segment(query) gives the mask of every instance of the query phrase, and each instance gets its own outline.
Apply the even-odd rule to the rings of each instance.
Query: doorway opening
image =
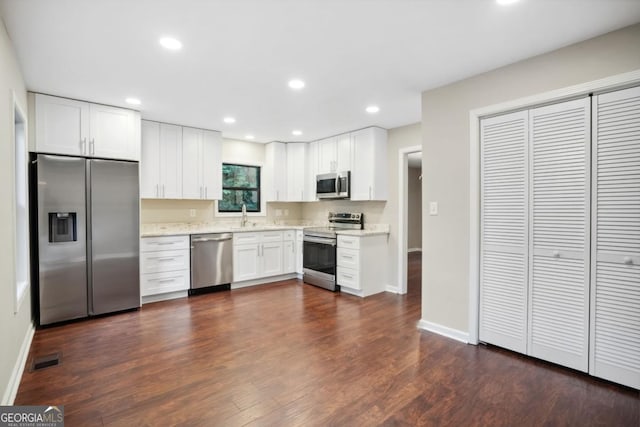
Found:
[[[399,149],[399,178],[398,253],[398,273],[399,293],[413,295],[419,298],[421,294],[422,236],[422,146],[413,146]]]

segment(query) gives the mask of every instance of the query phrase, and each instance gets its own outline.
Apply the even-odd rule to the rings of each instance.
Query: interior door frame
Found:
[[[398,193],[399,197],[398,210],[398,294],[407,294],[407,269],[408,257],[407,253],[408,239],[408,223],[407,219],[408,207],[408,155],[412,153],[421,152],[423,151],[421,144],[415,146],[403,147],[398,150]]]
[[[582,96],[586,96],[595,92],[603,92],[615,90],[640,84],[640,70],[635,70],[630,72],[619,74],[605,78],[563,88],[471,110],[469,114],[470,143],[469,148],[470,191],[469,198],[470,209],[469,268],[469,326],[468,343],[477,345],[479,333],[480,251],[480,120],[484,117],[547,104],[559,102]]]

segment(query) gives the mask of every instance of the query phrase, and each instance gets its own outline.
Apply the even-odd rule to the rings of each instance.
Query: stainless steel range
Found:
[[[304,229],[303,246],[303,282],[334,291],[340,290],[335,280],[336,272],[336,262],[337,230],[359,230],[363,228],[364,222],[364,213],[328,213],[329,227],[313,227]]]

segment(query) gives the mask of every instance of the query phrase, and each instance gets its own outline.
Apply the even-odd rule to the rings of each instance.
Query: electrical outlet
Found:
[[[289,215],[289,211],[290,210],[286,209],[284,211],[284,216],[288,216]]]
[[[429,214],[433,216],[438,215],[438,202],[433,201],[435,202],[429,202]]]
[[[189,216],[192,217],[196,217],[196,209],[190,209],[189,212]]]

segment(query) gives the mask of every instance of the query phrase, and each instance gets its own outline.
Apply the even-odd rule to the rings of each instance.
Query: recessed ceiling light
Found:
[[[515,3],[519,1],[520,0],[496,0],[496,3],[500,5],[507,5]]]
[[[125,99],[125,102],[132,105],[139,105],[141,104],[141,100],[137,98],[131,97],[129,97]]]
[[[169,50],[178,50],[182,48],[182,43],[178,40],[172,37],[161,37],[159,41],[160,45]]]
[[[302,131],[300,130],[293,130],[292,133],[294,136],[298,136],[302,135]]]
[[[374,105],[369,105],[371,106],[366,107],[366,112],[373,114],[379,112],[380,108],[378,106]]]
[[[236,122],[236,119],[232,117],[226,117],[222,120],[226,123],[231,124]]]
[[[255,138],[254,135],[249,135],[251,134],[247,135],[246,134],[245,139],[252,140]]]
[[[288,82],[288,86],[293,89],[301,89],[305,87],[305,82],[301,80],[297,79],[293,79]]]

